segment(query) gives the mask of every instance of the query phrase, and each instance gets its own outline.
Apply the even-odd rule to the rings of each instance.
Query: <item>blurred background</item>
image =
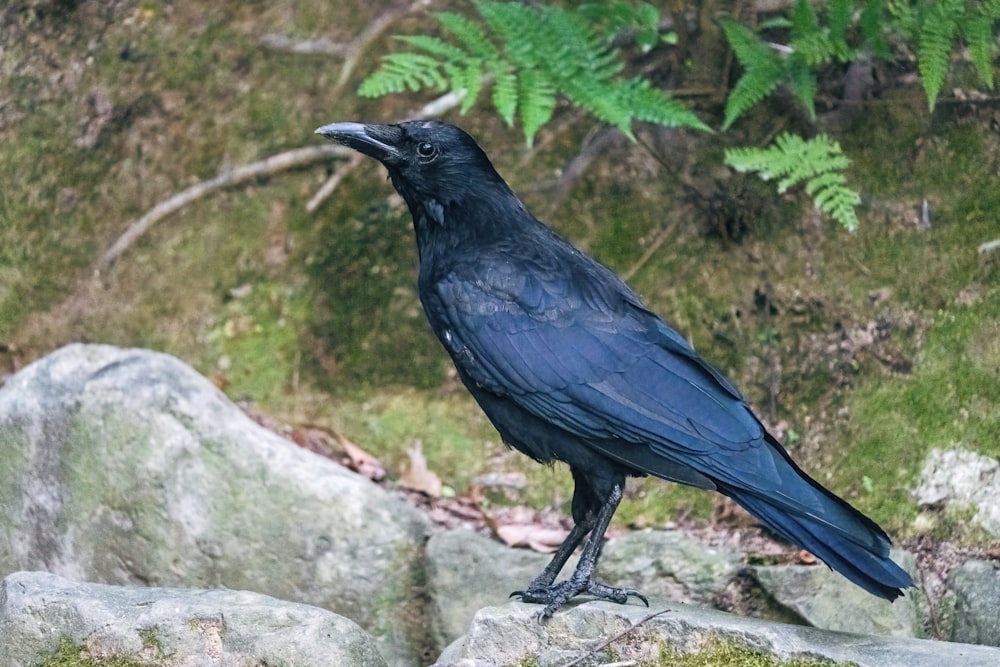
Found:
[[[409,214],[375,161],[350,161],[312,134],[317,126],[340,120],[394,122],[443,97],[441,117],[470,131],[535,214],[630,280],[651,306],[733,379],[804,469],[871,516],[905,545],[946,542],[987,552],[997,539],[966,509],[919,503],[914,494],[930,451],[959,449],[995,460],[1000,450],[1000,104],[961,34],[948,35],[947,67],[931,110],[918,26],[886,43],[882,55],[862,51],[811,63],[813,110],[801,88],[775,85],[732,118],[733,92],[754,66],[735,54],[721,27],[728,16],[772,46],[788,36],[793,3],[654,2],[653,38],[634,25],[606,23],[626,75],[666,90],[712,131],[627,121],[635,139],[561,94],[529,146],[522,116],[495,111],[488,88],[463,116],[445,81],[370,98],[356,92],[389,53],[415,50],[394,35],[448,36],[435,11],[479,17],[472,3],[303,0],[204,2],[28,0],[5,3],[0,15],[0,378],[72,341],[157,349],[187,361],[263,422],[316,450],[336,456],[376,458],[387,486],[409,486],[432,498],[460,498],[482,509],[518,507],[542,514],[567,511],[571,477],[507,450],[464,391],[424,320],[415,289],[416,259]],[[845,184],[860,196],[855,232],[813,206],[801,185],[779,194],[773,183],[727,167],[724,155],[735,147],[767,147],[785,131],[808,138],[826,132],[849,158]],[[744,525],[749,521],[718,497],[657,481],[637,480],[615,518],[617,528]],[[897,3],[917,16],[935,3]],[[833,17],[820,12],[818,30],[830,36]],[[170,214],[137,221],[171,200]],[[990,32],[989,63],[996,70],[995,32]],[[539,3],[574,10],[576,3]],[[861,45],[860,27],[847,35]]]

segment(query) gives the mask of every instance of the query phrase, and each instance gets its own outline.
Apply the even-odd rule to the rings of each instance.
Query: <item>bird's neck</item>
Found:
[[[422,269],[441,264],[457,254],[466,255],[479,249],[492,246],[507,239],[514,239],[525,236],[526,229],[538,224],[520,200],[506,187],[503,192],[494,192],[488,197],[467,196],[447,203],[424,197],[408,202],[412,217]]]

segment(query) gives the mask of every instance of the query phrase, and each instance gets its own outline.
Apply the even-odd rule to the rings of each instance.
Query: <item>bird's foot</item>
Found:
[[[573,577],[557,584],[541,587],[530,587],[526,591],[514,591],[510,597],[518,597],[524,602],[547,605],[538,614],[539,621],[543,621],[552,616],[554,612],[574,597],[581,594],[588,594],[596,598],[610,601],[620,604],[626,604],[630,598],[635,597],[642,601],[645,606],[649,606],[647,598],[637,590],[613,587],[597,582],[590,578],[582,579]]]

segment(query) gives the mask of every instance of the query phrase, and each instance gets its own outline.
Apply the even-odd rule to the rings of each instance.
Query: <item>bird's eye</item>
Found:
[[[436,152],[436,148],[433,143],[427,142],[422,142],[417,145],[417,152],[419,156],[426,158],[433,156]]]

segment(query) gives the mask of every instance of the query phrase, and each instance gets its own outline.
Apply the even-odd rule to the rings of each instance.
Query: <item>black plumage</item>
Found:
[[[540,462],[563,461],[570,467],[575,483],[572,511],[575,527],[542,573],[518,594],[523,600],[545,604],[543,618],[578,593],[623,602],[642,594],[597,583],[592,578],[606,529],[621,498],[627,476],[648,475],[722,493],[741,504],[772,531],[811,552],[853,582],[877,596],[892,600],[913,583],[909,575],[888,558],[890,540],[876,524],[804,473],[752,413],[738,389],[696,353],[685,339],[649,310],[622,280],[537,220],[504,182],[475,141],[458,127],[435,121],[416,121],[390,125],[335,123],[316,132],[379,160],[411,210],[420,258],[419,295],[432,329],[450,355],[461,378],[507,444]],[[566,581],[553,583],[568,557],[583,542],[579,567]]]

